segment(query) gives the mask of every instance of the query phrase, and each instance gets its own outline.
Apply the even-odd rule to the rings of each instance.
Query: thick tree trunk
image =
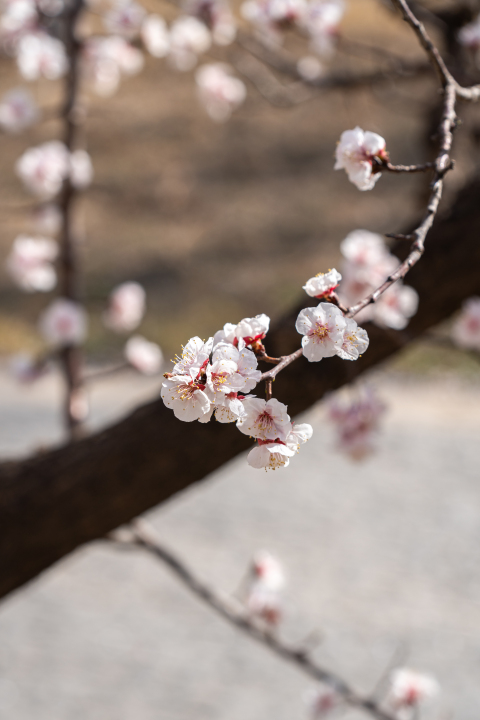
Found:
[[[138,409],[126,419],[98,434],[61,448],[18,462],[6,462],[0,465],[0,597],[17,588],[83,543],[96,539],[203,478],[252,444],[233,425],[188,423],[179,422],[159,399]],[[304,411],[330,390],[336,389],[392,355],[404,345],[453,313],[465,298],[480,292],[480,180],[462,190],[449,216],[437,221],[429,236],[425,256],[407,277],[420,294],[420,308],[405,332],[384,331],[369,325],[370,347],[360,361],[349,362],[334,358],[309,364],[303,357],[282,373],[274,384],[274,394],[287,404],[292,415]],[[298,348],[300,337],[293,328],[299,309],[315,303],[307,299],[273,327],[268,336],[267,350],[274,355],[287,354]]]

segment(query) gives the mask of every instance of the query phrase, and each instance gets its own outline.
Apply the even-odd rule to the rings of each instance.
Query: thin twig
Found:
[[[280,657],[298,668],[314,679],[329,685],[350,706],[361,710],[380,720],[395,720],[394,716],[382,709],[377,701],[370,697],[365,697],[358,693],[345,681],[334,673],[323,668],[311,658],[308,650],[304,646],[296,647],[288,644],[279,638],[277,634],[272,634],[269,628],[251,618],[242,604],[230,597],[225,596],[212,588],[194,574],[175,554],[160,543],[153,530],[145,521],[138,519],[131,525],[132,542],[137,546],[147,551],[165,564],[185,586],[226,621],[233,625]],[[125,543],[114,536],[107,536],[110,541]]]

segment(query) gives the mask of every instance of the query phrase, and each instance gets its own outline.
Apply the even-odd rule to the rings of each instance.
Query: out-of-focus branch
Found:
[[[80,54],[81,48],[75,33],[76,23],[84,5],[84,0],[71,0],[66,5],[62,16],[63,38],[69,63],[69,69],[64,80],[65,98],[61,114],[64,130],[64,142],[69,152],[75,149],[79,119],[78,97],[80,78]],[[60,294],[67,299],[78,302],[79,298],[79,270],[75,239],[73,229],[73,216],[76,192],[68,174],[64,181],[58,202],[62,217],[62,224],[60,236],[60,255],[59,260]],[[85,411],[85,402],[82,385],[82,355],[80,347],[69,345],[58,351],[66,385],[66,391],[64,415],[66,425],[72,438],[77,438],[81,432],[81,426]]]
[[[217,614],[229,623],[270,650],[279,657],[294,665],[315,680],[328,684],[343,701],[352,708],[359,709],[379,720],[394,720],[394,716],[382,709],[375,697],[365,697],[358,693],[342,678],[316,663],[304,646],[296,647],[285,642],[269,628],[251,618],[241,603],[230,597],[221,594],[202,580],[177,556],[160,542],[153,530],[144,520],[136,519],[130,527],[131,535],[130,542],[148,552],[167,566],[180,581],[185,586],[198,598],[204,602]],[[125,542],[113,536],[107,538],[115,542]]]

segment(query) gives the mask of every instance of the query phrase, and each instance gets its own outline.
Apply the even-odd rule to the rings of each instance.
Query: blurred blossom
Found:
[[[0,25],[0,38],[5,49],[11,52],[15,51],[16,45],[21,37],[35,28],[38,21],[38,17],[35,2],[34,0],[4,0],[1,6]]]
[[[39,146],[28,149],[19,159],[16,164],[16,171],[28,190],[39,197],[45,199],[53,198],[61,190],[64,180],[69,176],[73,186],[79,189],[85,188],[92,179],[93,171],[90,158],[86,151],[80,150],[70,153],[64,143],[57,141],[49,141]]]
[[[58,246],[54,239],[21,235],[15,239],[11,252],[6,261],[7,269],[12,278],[21,289],[28,292],[40,291],[47,292],[54,288],[57,280],[56,273],[53,263],[58,255]]]
[[[131,40],[138,36],[141,27],[147,13],[142,6],[133,0],[117,0],[113,5],[110,11],[105,14],[103,19],[106,30],[112,34],[121,36]]]
[[[359,190],[364,191],[372,190],[382,173],[373,173],[373,158],[386,158],[386,141],[378,134],[368,131],[364,132],[361,128],[357,127],[355,129],[344,131],[336,148],[336,161],[334,169],[345,169],[349,179]]]
[[[308,7],[307,0],[246,0],[241,7],[241,12],[244,18],[254,25],[265,41],[273,43],[278,43],[282,40],[281,30],[303,23]]]
[[[39,321],[39,330],[46,341],[50,344],[56,347],[61,347],[82,344],[86,338],[88,326],[88,318],[86,312],[82,305],[65,298],[58,298],[52,302],[42,314]]]
[[[188,15],[192,15],[202,21],[211,32],[214,43],[224,46],[232,43],[236,35],[236,22],[228,4],[223,0],[187,0],[184,4],[185,11]]]
[[[19,133],[37,121],[39,117],[39,111],[31,94],[28,90],[20,87],[11,90],[4,95],[0,101],[0,125],[4,131],[14,133]]]
[[[55,17],[59,15],[65,8],[65,4],[64,0],[37,0],[38,7],[42,13],[50,17]]]
[[[199,55],[209,50],[211,43],[211,34],[205,25],[195,17],[183,16],[176,19],[171,26],[170,31],[170,43],[169,60],[173,67],[181,71],[187,71],[193,69],[197,63]]]
[[[454,324],[452,328],[452,339],[461,348],[480,351],[480,297],[471,297],[463,303],[461,312]]]
[[[60,191],[63,182],[68,173],[69,166],[68,159],[68,150],[62,142],[54,140],[26,150],[16,163],[16,171],[28,190],[39,197],[46,198],[54,197]]]
[[[305,692],[303,699],[312,720],[316,720],[323,717],[338,706],[340,702],[340,697],[332,688],[324,687],[322,688],[311,688]]]
[[[146,297],[144,288],[137,282],[126,282],[115,288],[110,295],[108,308],[103,317],[103,321],[108,328],[116,332],[129,332],[135,329],[140,324],[145,312]]]
[[[161,16],[155,14],[150,14],[143,21],[141,29],[141,37],[147,51],[154,57],[160,58],[164,57],[168,54],[170,45],[169,32],[166,24],[164,20]]]
[[[232,75],[231,68],[227,65],[218,63],[200,66],[195,75],[198,95],[209,116],[217,122],[223,122],[227,120],[235,109],[244,102],[247,93],[244,83]]]
[[[255,553],[247,580],[245,604],[249,614],[259,618],[272,625],[277,625],[281,619],[283,612],[280,592],[285,584],[285,578],[282,566],[271,554],[263,550]]]
[[[387,407],[379,400],[371,388],[365,388],[358,392],[358,396],[342,402],[335,398],[328,403],[328,417],[336,425],[337,437],[337,447],[354,460],[361,460],[374,452],[381,418]]]
[[[477,63],[479,59],[478,51],[480,48],[480,14],[474,21],[466,25],[460,29],[457,35],[459,43],[473,51],[475,54]]]
[[[299,59],[297,63],[297,71],[302,78],[307,81],[314,81],[323,75],[324,69],[317,57],[309,55]]]
[[[440,691],[440,687],[436,679],[432,676],[428,674],[422,674],[407,668],[400,668],[393,671],[390,676],[390,684],[388,696],[388,700],[395,709],[402,709],[415,708],[419,705],[435,697]]]
[[[56,205],[52,203],[48,203],[40,205],[33,210],[32,215],[32,222],[37,232],[51,236],[56,236],[59,232],[62,225],[62,214],[60,208]]]
[[[50,366],[48,362],[40,360],[40,361],[25,353],[20,353],[10,358],[9,368],[12,375],[18,382],[27,384],[36,381],[50,371]]]
[[[346,305],[353,305],[366,297],[380,286],[392,272],[396,270],[399,264],[398,259],[391,253],[380,235],[364,230],[357,230],[350,233],[341,244],[340,248],[345,260],[342,270],[343,278],[338,293]],[[390,327],[399,331],[406,327],[410,318],[416,313],[418,306],[418,294],[412,287],[403,285],[402,281],[397,281],[379,297],[375,303],[368,305],[355,316],[358,322],[371,321],[382,327]]]
[[[129,364],[142,373],[148,375],[152,375],[158,373],[161,368],[163,360],[163,355],[160,347],[156,344],[147,340],[141,336],[133,336],[127,341],[124,352],[125,357]]]
[[[339,25],[345,12],[346,6],[344,0],[313,0],[308,4],[308,8],[303,18],[303,26],[310,36],[312,50],[321,56],[327,58],[331,56],[334,50],[334,44],[338,31]]]
[[[99,96],[111,96],[118,88],[122,75],[130,76],[136,74],[142,70],[144,63],[144,57],[141,51],[119,36],[105,37],[91,37],[84,43],[83,52],[83,69],[87,78],[93,84],[93,89]]]
[[[73,186],[78,189],[84,189],[90,185],[92,181],[94,172],[90,156],[85,150],[76,150],[70,154],[70,180]]]
[[[25,35],[19,40],[17,50],[17,62],[20,73],[27,80],[33,81],[43,77],[49,80],[55,80],[65,75],[68,69],[68,61],[63,43],[59,40],[52,37],[43,31],[39,30]]]

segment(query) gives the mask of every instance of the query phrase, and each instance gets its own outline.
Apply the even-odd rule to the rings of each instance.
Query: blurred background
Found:
[[[340,264],[339,244],[348,232],[361,227],[379,233],[404,231],[422,208],[426,178],[385,175],[373,193],[359,193],[343,172],[333,172],[334,147],[342,131],[358,125],[386,136],[392,160],[407,164],[426,160],[437,108],[436,81],[430,76],[348,92],[328,91],[294,107],[271,107],[252,87],[247,101],[225,125],[213,124],[196,101],[192,73],[176,73],[149,58],[142,74],[125,82],[112,99],[90,98],[84,137],[95,166],[95,182],[81,200],[77,221],[91,331],[87,347],[89,363],[98,367],[120,358],[122,341],[103,330],[99,315],[113,286],[135,279],[147,289],[147,313],[140,330],[171,358],[192,335],[209,336],[226,323],[263,312],[275,319],[297,300],[308,277]],[[393,659],[437,675],[443,695],[425,716],[477,718],[480,701],[480,504],[478,439],[480,427],[480,362],[466,353],[417,341],[367,378],[388,407],[375,456],[355,464],[336,450],[334,433],[323,406],[314,407],[305,419],[314,425],[315,436],[288,470],[266,474],[250,469],[242,456],[201,484],[150,514],[160,536],[217,587],[234,592],[254,551],[265,547],[283,562],[288,578],[284,635],[294,641],[319,628],[323,638],[317,658],[368,692]],[[0,605],[0,720],[181,720],[194,717],[226,720],[307,718],[301,695],[310,685],[307,679],[222,623],[192,597],[152,559],[99,542],[73,554]],[[49,298],[19,293],[0,265],[0,448],[4,457],[19,456],[60,440],[61,382],[54,373],[30,387],[16,385],[8,371],[8,358],[15,352],[42,349],[35,321]],[[371,0],[350,0],[342,31],[334,68],[372,69],[380,59],[368,46],[393,50],[409,60],[423,59],[410,32],[385,6]],[[20,136],[1,136],[0,203],[2,222],[0,257],[5,258],[17,233],[27,232],[30,203],[12,169],[24,148],[59,136],[59,123],[53,117]],[[110,422],[159,393],[160,379],[125,373],[92,386],[92,429]],[[477,134],[478,108],[460,108],[465,130],[456,137],[457,170],[449,176],[446,208],[458,187],[478,170]],[[41,106],[54,110],[60,96],[55,82],[31,86]],[[0,94],[20,83],[12,60],[0,58]]]

